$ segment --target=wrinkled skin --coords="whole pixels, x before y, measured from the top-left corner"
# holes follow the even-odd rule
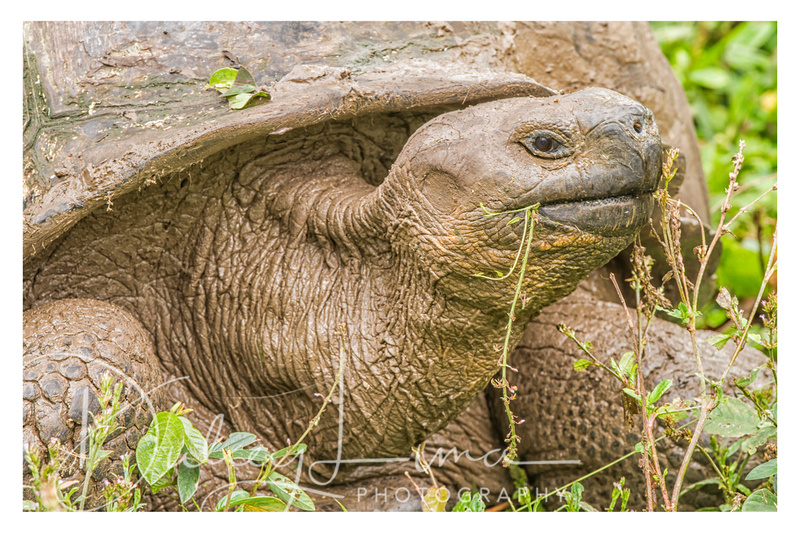
[[[137,105],[118,86],[134,86],[145,93],[146,106],[136,107],[137,114],[116,118],[115,127],[132,123],[144,124],[176,111],[151,105],[153,101],[171,102],[174,89],[179,89],[184,102],[207,101],[202,74],[229,64],[218,49],[229,48],[245,66],[255,65],[257,78],[266,56],[269,67],[261,76],[282,76],[300,61],[367,69],[423,52],[426,58],[462,64],[464,69],[485,68],[521,72],[549,86],[569,92],[588,86],[608,87],[642,102],[655,113],[664,142],[679,147],[686,158],[686,176],[679,196],[706,220],[708,216],[707,197],[694,130],[686,98],[645,23],[616,22],[418,23],[294,23],[276,32],[255,24],[215,23],[208,40],[195,41],[190,36],[204,29],[202,22],[148,30],[149,25],[108,23],[70,24],[57,23],[33,28],[44,35],[43,42],[55,43],[55,65],[68,65],[69,77],[55,79],[57,87],[70,93],[98,90],[100,96],[60,102],[56,92],[49,105],[67,104],[69,114],[86,116],[89,101],[112,99],[114,110]],[[104,279],[84,279],[68,265],[50,274],[54,288],[38,302],[28,289],[43,259],[26,264],[26,306],[73,295],[92,296],[105,292],[108,299],[126,308],[140,311],[147,323],[156,344],[166,350],[191,338],[196,331],[163,311],[165,306],[149,308],[135,300],[156,294],[160,302],[180,296],[180,290],[162,288],[185,274],[178,249],[192,246],[182,242],[163,196],[180,192],[179,182],[190,188],[203,176],[215,177],[215,163],[227,178],[248,153],[261,153],[251,147],[240,150],[239,155],[222,154],[207,162],[203,171],[199,165],[164,179],[159,193],[146,189],[130,198],[113,198],[113,212],[92,216],[108,224],[128,203],[154,201],[145,214],[128,212],[126,221],[112,225],[124,228],[125,240],[142,242],[135,254],[114,252],[116,234],[106,235],[98,228],[98,246],[107,253],[84,258],[86,245],[74,253],[74,264],[93,261],[95,269],[109,274]],[[565,340],[548,317],[550,312],[565,315],[557,304],[532,322],[511,360],[522,376],[535,377],[536,388],[526,387],[515,408],[516,415],[529,421],[523,425],[523,460],[551,459],[528,440],[544,434],[564,436],[547,449],[571,453],[570,433],[579,439],[585,431],[572,428],[573,419],[554,410],[547,420],[537,417],[536,400],[558,405],[575,390],[581,394],[567,399],[594,405],[617,405],[619,393],[613,383],[573,372],[538,374],[542,363],[532,358],[542,352],[555,368],[569,368],[576,354],[552,350]],[[421,509],[415,490],[402,473],[408,469],[415,475],[412,463],[359,466],[352,476],[371,477],[375,487],[360,482],[351,488],[341,486],[330,492],[352,496],[346,503],[348,509]],[[482,394],[455,420],[428,440],[428,458],[437,448],[467,450],[476,458],[492,451],[490,463],[497,461],[505,429],[501,420],[495,433],[486,400]],[[380,135],[351,142],[352,131],[334,130],[341,151],[351,154],[361,152],[361,171],[371,184],[379,183],[409,133],[429,117],[399,117],[408,124],[385,128],[400,140],[388,143]],[[506,469],[463,458],[456,463],[451,459],[435,469],[438,481],[455,489],[476,485],[490,492],[487,503],[498,503],[497,494],[512,487]],[[191,418],[200,426],[225,435],[252,422],[243,415],[235,428],[227,417],[220,428],[217,409],[206,408],[202,402],[213,404],[229,402],[227,412],[239,409],[236,386],[218,385],[224,397],[209,400],[207,391],[190,391],[182,380],[165,386],[170,401],[183,400],[196,409]],[[606,326],[595,332],[592,304],[572,307],[566,321],[580,331],[582,327],[598,349],[615,342],[620,331]],[[607,277],[611,270],[624,280],[624,261],[619,259],[592,274],[578,289],[590,300],[619,301]],[[652,342],[654,362],[683,342],[685,333],[666,323],[666,333]],[[36,404],[60,405],[62,414],[70,411],[71,394],[47,398],[27,387]],[[40,136],[42,153],[52,153],[57,138],[80,144],[80,137],[47,135]],[[618,419],[608,420],[599,414],[586,416],[580,424],[600,423],[610,432],[623,423]],[[85,160],[101,166],[103,160],[102,143],[93,143],[90,151],[80,154]],[[249,381],[249,367],[229,370],[227,378],[238,386]],[[531,482],[541,489],[554,486],[553,477],[530,470]],[[176,377],[181,358],[162,360],[165,378]],[[93,330],[92,314],[83,308],[76,331]],[[98,338],[118,326],[103,311]],[[84,39],[83,46],[72,48],[76,36],[111,35],[115,38]],[[76,375],[70,370],[58,361],[54,370],[69,381]],[[35,443],[40,426],[26,425],[26,439]],[[169,71],[168,77],[157,84],[137,81]],[[393,497],[397,488],[410,490],[411,498],[404,501]],[[567,481],[589,472],[578,467],[564,474]],[[37,411],[25,401],[26,424],[30,424]],[[612,323],[618,323],[622,307],[607,310]],[[43,436],[60,433],[66,426],[53,423]],[[213,487],[224,483],[224,467],[219,479],[203,480]],[[689,381],[694,371],[683,362],[682,373]],[[603,491],[610,490],[611,478],[597,482]],[[289,421],[297,405],[282,406]],[[417,483],[424,489],[429,477],[418,473]],[[26,181],[32,168],[34,181],[40,166],[26,166]],[[255,193],[239,187],[238,195],[250,199]],[[127,48],[131,42],[142,42],[141,53]],[[327,508],[322,496],[313,493],[319,508]],[[258,413],[282,424],[283,416]],[[587,500],[605,503],[604,496],[593,497],[587,493]],[[173,44],[188,38],[177,55]],[[629,464],[625,475],[636,474],[637,467]],[[254,336],[247,333],[239,344],[248,344]],[[89,187],[105,186],[101,180],[84,184]],[[184,328],[167,335],[173,323]],[[369,120],[360,122],[359,131],[366,131]],[[81,121],[66,122],[71,132]],[[632,486],[635,498],[644,488]],[[325,385],[308,391],[328,392]],[[298,416],[306,416],[307,409],[297,409]],[[123,271],[130,263],[136,264],[133,271]],[[75,61],[58,59],[73,54]],[[281,442],[286,433],[280,432],[275,438]],[[524,398],[530,389],[534,402]],[[312,128],[311,135],[318,136],[322,132]],[[336,352],[336,337],[329,350]],[[329,509],[338,510],[336,503],[330,502]],[[65,419],[49,415],[44,420]],[[180,121],[203,119],[189,116]],[[310,148],[296,158],[307,157]],[[297,419],[297,429],[306,423]],[[683,239],[690,252],[693,245]],[[153,264],[159,262],[158,277]],[[75,161],[67,158],[67,168]],[[170,249],[173,256],[159,250]]]
[[[511,339],[519,339],[525,324],[545,306],[571,292],[585,276],[624,248],[649,217],[660,165],[661,144],[652,114],[645,107],[612,91],[595,89],[547,99],[523,98],[498,101],[443,115],[422,126],[409,140],[385,180],[377,188],[363,180],[356,162],[338,148],[335,132],[298,131],[277,141],[255,142],[226,151],[183,174],[166,177],[162,183],[116,202],[112,211],[93,213],[25,268],[27,306],[71,298],[92,298],[110,301],[138,317],[153,339],[165,377],[189,376],[184,393],[210,412],[222,413],[237,430],[254,432],[267,444],[278,447],[285,438],[297,439],[320,405],[315,393],[329,390],[340,364],[344,364],[341,449],[336,409],[329,409],[307,442],[314,459],[408,456],[410,448],[445,426],[471,403],[497,370],[497,356],[490,347],[503,341],[507,310],[517,284],[514,276],[498,281],[475,276],[510,269],[519,248],[525,223],[511,221],[519,212],[487,217],[480,204],[495,213],[541,204],[523,289],[527,306],[518,312]],[[318,464],[314,472],[329,475],[330,469]],[[344,340],[336,334],[343,323]]]
[[[549,306],[530,324],[515,350],[511,363],[520,370],[511,380],[518,388],[518,398],[513,405],[514,414],[527,421],[518,428],[521,439],[519,452],[524,461],[580,461],[580,464],[529,464],[524,466],[532,486],[543,492],[556,489],[614,462],[631,452],[641,436],[640,414],[633,415],[632,428],[626,425],[621,387],[618,381],[598,368],[575,372],[573,362],[584,357],[574,342],[556,330],[558,323],[565,323],[575,329],[578,340],[593,342],[593,354],[601,361],[618,360],[623,353],[631,350],[631,337],[625,313],[620,305],[597,300],[589,290],[578,289],[573,294]],[[674,382],[663,398],[667,402],[677,398],[692,400],[700,395],[696,364],[688,331],[680,326],[656,318],[649,329],[643,372],[649,391],[664,378]],[[608,506],[614,485],[624,476],[631,493],[629,508],[638,510],[645,507],[645,480],[638,462],[639,456],[635,455],[581,482],[586,489],[587,501],[593,505]],[[697,337],[705,375],[712,380],[722,378],[733,353],[733,346],[726,346],[721,352],[707,342],[714,332],[698,330]],[[667,473],[667,485],[671,490],[688,441],[665,439],[657,445]],[[679,510],[713,507],[721,503],[720,492],[714,484],[699,491],[691,491],[679,498]],[[763,363],[763,356],[755,350],[745,350],[739,354],[731,370],[733,378],[743,377]],[[700,453],[695,453],[687,471],[683,487],[714,476],[712,468]],[[499,434],[508,426],[497,392],[489,387],[487,391],[494,424]],[[702,435],[700,444],[710,450],[708,435]],[[733,394],[736,390],[732,384],[726,384],[726,393]],[[660,491],[654,498],[657,506],[663,503]],[[680,428],[692,419],[683,419],[674,424]],[[750,462],[757,463],[761,458],[756,457]]]

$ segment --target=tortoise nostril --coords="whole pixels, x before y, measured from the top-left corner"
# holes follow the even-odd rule
[[[638,134],[642,133],[643,129],[642,124],[639,122],[635,122],[633,125],[633,127],[634,131]]]

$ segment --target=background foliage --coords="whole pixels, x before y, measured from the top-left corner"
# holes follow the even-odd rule
[[[691,107],[700,144],[703,167],[709,187],[714,228],[719,220],[719,208],[724,197],[731,165],[731,157],[737,151],[740,138],[746,141],[745,158],[739,181],[743,191],[735,200],[734,209],[746,205],[773,184],[777,176],[777,22],[676,22],[655,22],[651,24],[662,50],[684,88]],[[721,264],[717,273],[719,283],[745,301],[757,294],[763,276],[777,217],[777,196],[771,193],[747,214],[739,218],[732,229],[737,236],[736,240],[728,238],[724,244]],[[704,312],[707,325],[716,328],[725,322],[724,312],[712,303]],[[776,289],[777,280],[773,278],[771,288]]]

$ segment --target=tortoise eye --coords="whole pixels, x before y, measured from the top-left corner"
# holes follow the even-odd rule
[[[548,152],[552,150],[554,143],[553,139],[543,136],[537,136],[534,140],[534,144],[537,149],[543,152]]]
[[[562,141],[562,137],[555,133],[544,131],[537,131],[523,138],[519,141],[530,152],[535,156],[553,159],[569,156],[571,151],[567,145],[567,141]]]

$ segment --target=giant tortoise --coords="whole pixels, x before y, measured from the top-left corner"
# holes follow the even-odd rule
[[[705,216],[705,193],[686,105],[645,24],[296,23],[30,23],[25,25],[24,234],[24,442],[43,446],[52,436],[76,448],[102,372],[110,372],[126,383],[129,399],[147,398],[125,418],[126,429],[108,443],[116,452],[135,447],[152,411],[179,400],[194,408],[196,425],[209,432],[249,431],[273,449],[299,436],[320,407],[320,397],[343,366],[343,400],[336,399],[309,436],[305,478],[312,493],[347,497],[350,508],[411,508],[415,498],[391,501],[392,488],[406,487],[411,449],[422,442],[484,458],[503,448],[496,398],[482,393],[498,369],[495,345],[502,344],[516,278],[493,279],[513,266],[526,227],[524,211],[537,218],[512,340],[523,339],[514,356],[524,424],[521,460],[548,463],[568,455],[584,465],[622,455],[626,430],[616,425],[618,392],[595,376],[578,378],[575,399],[559,398],[571,378],[553,370],[570,363],[570,351],[554,348],[554,317],[606,339],[622,336],[616,326],[600,327],[588,308],[619,316],[603,272],[623,268],[621,260],[597,271],[627,246],[649,219],[660,171],[662,144],[652,111],[612,88],[644,101],[663,114],[671,142],[683,146],[690,202]],[[270,94],[270,101],[236,112],[204,84],[218,67],[246,65]],[[507,471],[464,459],[440,465],[439,480],[455,489],[477,485],[494,493],[511,488]],[[677,348],[655,362],[694,373]],[[526,468],[536,482],[560,479],[535,464]],[[577,411],[564,419],[546,408],[555,403]],[[678,333],[665,323],[665,344]],[[115,465],[111,461],[97,472],[98,481]]]

